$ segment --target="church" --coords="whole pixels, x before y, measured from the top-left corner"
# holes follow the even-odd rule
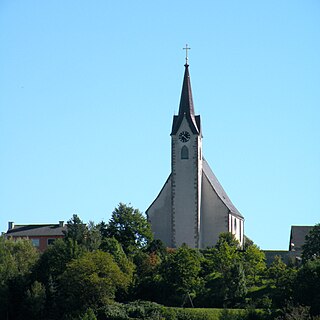
[[[189,247],[201,249],[215,245],[221,232],[229,232],[233,233],[242,248],[244,241],[244,218],[233,204],[226,193],[203,156],[202,143],[202,132],[200,115],[195,115],[189,71],[188,57],[186,54],[186,61],[180,103],[178,114],[173,117],[171,136],[171,173],[165,183],[157,197],[146,211],[155,239],[161,239],[167,247],[177,248],[186,243]]]

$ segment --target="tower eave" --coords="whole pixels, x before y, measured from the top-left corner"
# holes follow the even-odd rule
[[[178,131],[180,127],[184,117],[185,116],[188,123],[193,134],[201,134],[200,117],[199,115],[195,116],[193,116],[189,114],[186,114],[182,115],[174,116],[173,119],[172,130],[170,135],[175,135]]]

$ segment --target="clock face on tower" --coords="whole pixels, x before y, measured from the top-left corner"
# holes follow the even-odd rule
[[[190,133],[187,131],[182,131],[179,135],[179,140],[183,142],[183,143],[187,142],[190,138]]]

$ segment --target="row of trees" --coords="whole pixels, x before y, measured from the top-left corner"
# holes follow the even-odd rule
[[[143,215],[133,207],[120,203],[114,211],[108,224],[102,222],[97,225],[91,222],[86,226],[76,214],[68,222],[65,238],[55,241],[43,254],[39,254],[28,240],[13,241],[0,237],[0,319],[80,319],[82,315],[107,319],[106,310],[116,302],[126,303],[137,300],[147,300],[170,306],[224,307],[241,308],[249,305],[258,308],[282,308],[288,302],[310,306],[313,314],[320,313],[320,225],[315,226],[307,239],[304,249],[302,266],[284,264],[279,257],[267,268],[263,252],[254,244],[248,240],[244,250],[239,250],[238,243],[230,233],[221,234],[218,243],[213,247],[200,251],[183,246],[178,249],[165,248],[160,240],[153,240],[149,224]]]

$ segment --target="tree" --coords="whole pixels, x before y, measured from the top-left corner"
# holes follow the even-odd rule
[[[320,223],[314,226],[306,237],[305,239],[305,243],[302,247],[303,251],[302,254],[302,258],[304,263],[311,259],[314,259],[320,257]]]
[[[245,272],[250,283],[252,284],[256,284],[257,278],[257,276],[262,274],[265,270],[266,269],[265,258],[265,254],[261,251],[257,245],[253,244],[254,245],[247,246],[245,250],[242,255],[242,259],[244,267]]]
[[[105,252],[107,252],[112,255],[115,261],[123,272],[132,275],[134,267],[133,263],[128,259],[122,247],[118,241],[114,238],[105,238],[102,243],[101,246],[101,250]]]
[[[222,232],[224,233],[220,233],[218,240],[215,246],[215,248],[219,250],[221,246],[227,243],[230,247],[238,249],[240,244],[239,243],[237,239],[235,237],[231,232]]]
[[[23,318],[25,292],[28,285],[30,275],[34,266],[38,259],[39,255],[38,251],[33,247],[30,240],[22,239],[15,241],[9,239],[5,239],[3,235],[0,238],[0,318],[5,319],[10,318],[18,320]]]
[[[279,285],[280,279],[284,277],[286,273],[287,267],[287,266],[282,260],[280,256],[275,256],[274,260],[270,266],[267,271],[269,279],[270,279],[271,283],[273,283],[276,287]]]
[[[201,283],[201,280],[199,275],[202,257],[198,251],[193,249],[188,248],[185,244],[177,250],[172,253],[167,255],[160,268],[160,274],[162,278],[167,294],[172,296],[176,303],[180,302],[184,299],[186,295],[194,296],[197,290]]]
[[[74,242],[70,239],[57,239],[53,244],[49,246],[45,252],[41,255],[35,269],[36,280],[37,280],[47,285],[49,282],[49,280],[56,283],[57,279],[65,270],[68,262],[69,262],[73,259],[77,258],[82,255],[85,251],[83,247],[79,246],[77,242]]]
[[[73,217],[69,220],[67,222],[67,230],[63,233],[65,233],[65,239],[66,241],[71,240],[71,241],[80,245],[85,245],[88,231],[86,224],[84,224],[82,220],[79,218],[77,214],[73,214]]]
[[[316,259],[307,261],[298,271],[294,287],[294,295],[297,302],[301,304],[311,306],[311,313],[320,315],[320,258]]]
[[[90,307],[80,319],[81,320],[97,320],[97,319],[94,312]]]
[[[94,252],[87,252],[79,258],[69,262],[65,271],[60,278],[60,286],[61,290],[60,295],[60,306],[66,313],[76,311],[80,313],[84,312],[89,308],[93,308],[93,309],[113,301],[117,290],[129,288],[128,287],[132,279],[129,275],[122,272],[112,256],[108,253],[98,250]]]
[[[37,250],[33,247],[30,240],[24,239],[20,239],[16,241],[9,239],[5,239],[3,235],[0,238],[0,286],[4,284],[8,280],[19,275],[24,275],[31,272],[31,269],[39,258],[39,254]]]
[[[45,288],[43,284],[37,281],[35,281],[27,291],[26,294],[26,301],[25,301],[27,309],[27,312],[30,319],[44,319],[44,314],[46,298],[46,292]]]
[[[234,304],[242,299],[247,291],[246,280],[243,266],[239,250],[239,243],[231,233],[221,233],[215,247],[210,249],[206,250],[204,255],[206,260],[204,265],[205,269],[206,291],[204,294],[204,299],[208,301],[214,301],[215,305],[221,307],[228,304]]]
[[[225,274],[233,267],[234,263],[240,260],[239,252],[238,249],[239,243],[231,233],[221,233],[219,237],[218,241],[215,247],[212,251],[212,255],[213,265],[214,270],[221,273],[221,274]]]
[[[275,256],[274,260],[270,266],[267,270],[267,274],[269,282],[269,288],[272,295],[273,305],[278,308],[279,307],[283,307],[288,300],[292,299],[292,295],[294,286],[294,282],[296,277],[296,269],[290,267],[285,264],[282,260],[280,256]]]
[[[87,229],[87,236],[85,240],[85,242],[87,250],[92,251],[98,250],[101,245],[102,239],[102,237],[99,225],[95,225],[93,221],[89,221]]]
[[[122,246],[126,254],[132,253],[138,249],[144,247],[151,241],[153,237],[151,229],[149,224],[147,220],[138,209],[134,209],[133,207],[120,203],[117,208],[113,211],[111,219],[109,221],[106,231],[107,236],[110,238],[114,237]]]

